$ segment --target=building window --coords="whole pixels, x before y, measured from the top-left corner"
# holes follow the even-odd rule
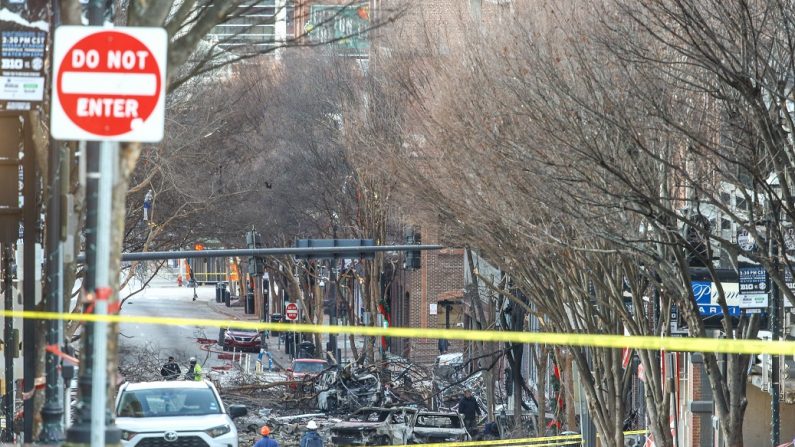
[[[747,211],[747,202],[745,198],[741,196],[736,196],[736,207],[738,210]]]

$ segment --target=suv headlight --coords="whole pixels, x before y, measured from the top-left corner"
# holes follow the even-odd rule
[[[215,438],[226,434],[230,432],[231,430],[230,426],[226,424],[225,425],[221,425],[216,427],[214,427],[205,431],[210,437]]]
[[[126,441],[130,441],[133,437],[137,435],[137,434],[138,433],[125,430],[121,430],[121,439]]]

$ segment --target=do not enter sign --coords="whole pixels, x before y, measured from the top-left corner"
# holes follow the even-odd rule
[[[54,138],[62,140],[95,140],[157,142],[163,138],[165,98],[165,77],[168,40],[166,31],[161,28],[117,28],[62,26],[55,30],[53,55],[54,61],[53,92],[51,116],[51,131]]]
[[[290,321],[294,321],[298,319],[299,312],[298,307],[295,303],[288,303],[285,309],[285,319]]]

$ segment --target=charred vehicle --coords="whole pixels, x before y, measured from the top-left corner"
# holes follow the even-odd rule
[[[340,368],[327,370],[319,379],[317,383],[318,397],[318,408],[323,411],[334,412],[343,411],[352,411],[364,407],[374,407],[382,404],[383,398],[383,387],[377,375],[369,373],[357,374],[345,368]]]
[[[411,421],[411,428],[408,443],[413,444],[425,444],[466,441],[470,439],[470,436],[466,429],[461,415],[457,413],[444,412],[418,411]]]
[[[331,441],[333,445],[405,445],[408,441],[411,432],[410,423],[418,410],[406,407],[392,408],[367,407],[356,411],[344,421],[335,424],[331,429]]]

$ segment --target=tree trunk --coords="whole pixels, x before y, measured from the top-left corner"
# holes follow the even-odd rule
[[[355,284],[358,282],[354,279],[350,279],[349,287],[347,289],[347,294],[344,294],[346,301],[346,306],[348,313],[348,324],[352,326],[361,324],[358,318],[355,300]],[[360,355],[356,343],[356,338],[354,334],[347,334],[351,351],[351,358],[358,359]]]
[[[563,356],[563,382],[565,409],[565,418],[564,418],[566,430],[573,431],[578,431],[577,425],[574,396],[573,361],[571,353],[567,352]]]
[[[539,353],[536,362],[536,376],[537,376],[535,397],[537,402],[538,411],[536,427],[537,431],[536,436],[543,436],[546,425],[546,390],[547,380],[548,358],[548,349],[538,345],[533,348]]]

